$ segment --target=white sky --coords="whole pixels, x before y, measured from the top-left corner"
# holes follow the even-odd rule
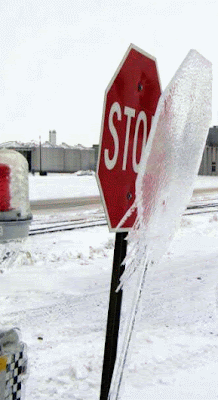
[[[195,49],[212,62],[214,79],[213,88],[213,118],[210,125],[218,125],[218,99],[217,88],[218,62],[217,39],[218,4],[216,0],[206,1],[164,0],[90,0],[1,0],[0,5],[1,22],[0,27],[0,104],[1,108],[0,131],[0,142],[11,140],[19,140],[23,141],[38,140],[40,135],[43,141],[48,139],[49,130],[57,130],[57,143],[65,142],[72,145],[79,143],[89,146],[99,142],[104,91],[129,45],[133,43],[157,58],[162,89],[164,89],[191,48]]]

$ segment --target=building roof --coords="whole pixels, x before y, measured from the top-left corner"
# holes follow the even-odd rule
[[[16,149],[14,148],[21,149],[28,149],[36,147],[38,145],[37,142],[32,140],[32,141],[25,143],[18,141],[10,141],[1,143],[0,146],[2,148],[11,148]]]
[[[25,143],[18,141],[10,141],[2,143],[0,143],[0,148],[18,149],[21,150],[28,150],[39,147],[39,142],[32,140],[32,141]],[[45,142],[40,145],[43,147],[56,148],[75,149],[80,149],[82,150],[89,149],[89,147],[86,147],[80,144],[79,144],[72,146],[65,143],[63,143],[59,145],[55,145],[51,143],[48,141]]]

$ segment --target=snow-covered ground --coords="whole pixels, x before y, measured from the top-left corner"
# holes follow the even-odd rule
[[[195,189],[208,188],[218,188],[218,177],[216,176],[198,176],[196,179],[194,187]]]
[[[29,186],[30,200],[52,199],[65,198],[99,195],[99,192],[96,180],[94,175],[83,175],[81,176],[76,174],[49,174],[46,176],[41,176],[38,174],[34,175],[29,175]]]
[[[0,270],[1,328],[20,327],[24,342],[28,345],[29,375],[26,384],[26,400],[68,400],[99,400],[103,352],[113,254],[114,234],[109,232],[107,227],[91,228],[29,237],[25,242],[1,247],[2,259]],[[161,264],[148,269],[146,285],[143,295],[143,308],[142,319],[138,326],[135,343],[125,376],[121,399],[189,400],[194,399],[218,399],[218,326],[217,319],[218,273],[218,213],[210,213],[183,217],[180,228]],[[30,176],[30,199],[62,197],[63,193],[70,197],[69,186],[73,197],[88,194],[99,195],[94,176],[67,176],[50,175],[44,177]],[[198,177],[195,187],[218,187],[218,177]]]

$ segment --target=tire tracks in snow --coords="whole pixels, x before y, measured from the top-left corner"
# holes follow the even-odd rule
[[[39,327],[45,325],[46,322],[50,326],[54,324],[55,327],[58,321],[60,326],[64,326],[65,322],[72,323],[74,333],[78,332],[81,335],[81,328],[83,334],[105,329],[106,321],[106,313],[108,298],[108,290],[103,290],[84,294],[83,296],[79,295],[63,295],[59,300],[56,298],[53,304],[45,304],[44,306],[27,308],[20,311],[9,312],[1,314],[1,323],[4,324],[16,326],[24,330],[26,325]],[[84,322],[81,323],[81,314]]]

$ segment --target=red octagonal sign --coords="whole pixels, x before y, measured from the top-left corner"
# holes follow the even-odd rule
[[[97,178],[108,222],[110,231],[127,231],[133,224],[136,217],[136,212],[127,218],[122,227],[117,229],[118,225],[135,200],[135,183],[137,174],[139,169],[142,147],[146,145],[147,138],[151,127],[152,117],[154,116],[159,98],[161,93],[160,82],[155,58],[131,44],[128,50],[106,90],[105,94],[98,162],[97,173]]]

